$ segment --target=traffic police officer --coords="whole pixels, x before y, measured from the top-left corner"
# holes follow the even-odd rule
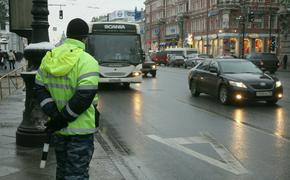
[[[95,110],[93,100],[96,99],[98,87],[99,75],[99,66],[96,60],[90,55],[84,51],[85,47],[84,43],[87,37],[89,28],[86,22],[81,19],[77,18],[70,21],[67,28],[67,38],[64,43],[60,46],[48,51],[43,59],[39,69],[37,73],[35,83],[36,83],[35,90],[42,109],[50,118],[46,125],[46,132],[55,134],[54,141],[57,164],[56,179],[83,180],[89,179],[88,169],[94,150],[94,132],[96,131],[95,124]]]

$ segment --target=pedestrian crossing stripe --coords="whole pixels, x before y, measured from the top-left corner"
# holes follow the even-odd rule
[[[244,168],[241,164],[224,146],[216,141],[210,134],[206,133],[201,133],[201,136],[191,137],[166,138],[164,138],[154,135],[146,135],[150,138],[156,141],[183,152],[194,157],[220,168],[230,172],[236,175],[249,174],[248,170]],[[188,148],[187,148],[182,145],[197,144],[203,144],[206,143],[210,144],[213,148],[219,155],[222,159],[223,161],[218,160],[205,155]]]

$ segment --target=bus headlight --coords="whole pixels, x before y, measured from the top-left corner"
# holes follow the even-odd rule
[[[132,74],[134,77],[142,75],[141,74],[141,72],[137,71],[133,72]]]

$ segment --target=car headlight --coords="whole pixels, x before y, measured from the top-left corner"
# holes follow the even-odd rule
[[[156,69],[156,65],[152,65],[152,69]]]
[[[137,71],[133,72],[132,74],[134,77],[142,75],[141,74],[141,72]]]
[[[247,87],[243,82],[229,81],[229,84],[232,86],[242,88],[247,88]]]
[[[282,86],[282,85],[281,81],[276,81],[275,85],[276,87],[277,88],[281,86]]]

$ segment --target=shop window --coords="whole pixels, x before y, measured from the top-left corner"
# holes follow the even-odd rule
[[[250,50],[250,43],[248,39],[245,39],[244,42],[244,54],[249,54]]]
[[[258,52],[262,52],[263,46],[262,48],[263,44],[261,39],[256,39],[255,42],[255,51]]]
[[[235,54],[236,46],[236,39],[231,38],[230,41],[230,52],[231,54]]]

